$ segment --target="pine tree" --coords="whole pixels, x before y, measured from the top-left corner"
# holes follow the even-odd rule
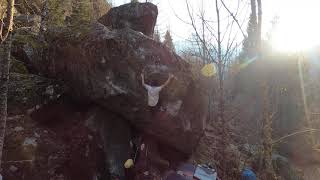
[[[247,29],[247,36],[245,40],[244,38],[243,47],[243,58],[250,58],[254,57],[256,49],[256,33],[257,25],[256,18],[251,13]]]
[[[171,35],[169,30],[167,30],[166,35],[165,33],[163,44],[171,50],[175,52],[175,49]]]
[[[240,60],[243,61],[247,59],[249,59],[258,55],[261,54],[261,27],[262,19],[261,0],[251,0],[251,13],[247,29],[247,37],[244,39],[242,52],[240,56]],[[257,13],[257,4],[258,6],[258,16]]]
[[[160,37],[160,33],[158,29],[157,28],[154,34],[153,39],[158,42],[161,42]]]

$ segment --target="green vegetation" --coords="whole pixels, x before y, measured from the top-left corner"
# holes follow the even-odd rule
[[[27,74],[29,73],[24,63],[15,59],[16,58],[11,57],[10,71],[11,73],[14,72],[14,73]]]
[[[66,12],[65,11],[63,7],[63,0],[48,0],[49,8],[48,22],[51,22],[47,25],[49,25],[49,27],[59,27],[64,26],[64,18],[66,18],[62,15]]]
[[[175,51],[175,49],[171,35],[169,30],[168,30],[165,35],[164,38],[163,44],[170,49],[170,50]]]
[[[33,49],[38,49],[43,48],[43,45],[45,44],[40,43],[36,35],[31,34],[26,32],[18,32],[20,33],[16,33],[13,38],[13,42],[14,44],[18,44],[22,45],[25,44],[29,44],[31,45]]]
[[[71,26],[81,26],[89,23],[93,18],[91,14],[90,8],[90,1],[88,0],[81,0],[77,1],[73,1],[72,4],[72,12],[70,18],[70,22]]]

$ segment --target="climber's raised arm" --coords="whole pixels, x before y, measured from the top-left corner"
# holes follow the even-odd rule
[[[144,75],[142,71],[141,76],[142,85],[145,86]]]
[[[169,78],[167,80],[164,84],[159,87],[164,88],[171,82],[171,81],[175,76],[173,74],[169,74]]]

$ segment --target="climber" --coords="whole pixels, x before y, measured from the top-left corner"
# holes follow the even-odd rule
[[[161,172],[163,172],[167,171],[170,166],[169,161],[168,161],[164,159],[160,156],[159,148],[159,144],[149,135],[143,135],[140,146],[139,147],[139,157],[136,159],[135,164],[136,179],[152,179],[154,180],[161,176]]]
[[[158,103],[159,99],[159,95],[160,91],[168,85],[175,76],[173,74],[169,74],[169,77],[165,83],[159,86],[152,86],[145,84],[144,78],[144,74],[142,71],[141,76],[142,80],[142,84],[146,89],[148,92],[148,105],[151,107],[155,107]]]

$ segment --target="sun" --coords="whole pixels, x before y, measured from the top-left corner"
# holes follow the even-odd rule
[[[311,1],[305,2],[300,1],[299,3],[292,3],[290,8],[284,8],[281,13],[279,23],[272,36],[272,45],[275,50],[289,52],[294,52],[306,50],[318,45],[320,45],[320,22],[317,21],[318,14],[317,13],[317,7],[320,7],[320,2],[316,1]]]

